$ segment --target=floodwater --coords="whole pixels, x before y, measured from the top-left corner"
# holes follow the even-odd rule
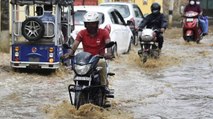
[[[192,43],[185,43],[180,37],[176,38],[165,38],[165,44],[159,59],[149,59],[144,65],[140,60],[137,54],[138,46],[133,48],[129,54],[121,55],[112,61],[110,63],[111,72],[113,72],[117,75],[110,77],[110,87],[115,89],[115,99],[110,99],[112,106],[109,108],[101,108],[91,104],[83,105],[78,111],[72,106],[70,105],[67,87],[72,81],[73,72],[69,69],[61,68],[54,73],[49,74],[42,71],[38,73],[30,71],[20,71],[16,72],[12,70],[9,65],[9,55],[1,53],[0,66],[0,118],[3,119],[213,119],[213,113],[213,47],[212,34],[211,34],[202,40],[200,44]]]

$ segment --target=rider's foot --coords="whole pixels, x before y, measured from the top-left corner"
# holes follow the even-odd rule
[[[109,98],[114,98],[114,90],[113,89],[109,89],[106,85],[105,89],[106,97]]]
[[[105,87],[105,92],[106,94],[110,94],[110,90],[106,85]]]
[[[209,34],[208,33],[204,33],[201,35],[205,36]]]
[[[104,106],[105,108],[110,107],[111,107],[111,104],[109,100],[106,100],[106,102]]]

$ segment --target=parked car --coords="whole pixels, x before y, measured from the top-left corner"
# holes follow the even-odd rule
[[[83,19],[84,19],[83,16],[89,11],[95,11],[99,13],[100,23],[99,21],[100,26],[98,27],[107,29],[110,33],[111,42],[112,41],[116,41],[117,43],[117,53],[121,54],[130,52],[131,46],[131,41],[133,37],[133,35],[129,27],[125,22],[122,16],[116,9],[111,7],[95,6],[74,6],[74,13],[75,11],[74,17],[75,29],[72,33],[73,38],[75,39],[77,35],[77,34],[80,30],[85,29]],[[82,48],[82,46],[78,46],[81,48]]]
[[[117,9],[121,14],[126,22],[129,21],[130,21],[130,28],[134,36],[133,39],[133,44],[136,45],[138,44],[138,37],[137,37],[138,35],[137,30],[140,23],[143,19],[144,17],[142,12],[138,5],[133,3],[121,2],[108,2],[104,3],[101,3],[100,6],[111,6]]]

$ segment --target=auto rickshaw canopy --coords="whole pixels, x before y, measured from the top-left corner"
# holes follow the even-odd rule
[[[19,6],[24,5],[31,5],[35,4],[50,5],[56,5],[57,4],[63,6],[73,5],[74,0],[11,0],[11,4],[16,5],[21,5]]]

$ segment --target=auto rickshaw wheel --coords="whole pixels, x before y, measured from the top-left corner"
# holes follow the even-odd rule
[[[22,23],[21,32],[22,30],[22,34],[27,40],[31,41],[35,41],[41,39],[43,36],[45,31],[44,26],[41,20],[37,18],[28,18]]]

